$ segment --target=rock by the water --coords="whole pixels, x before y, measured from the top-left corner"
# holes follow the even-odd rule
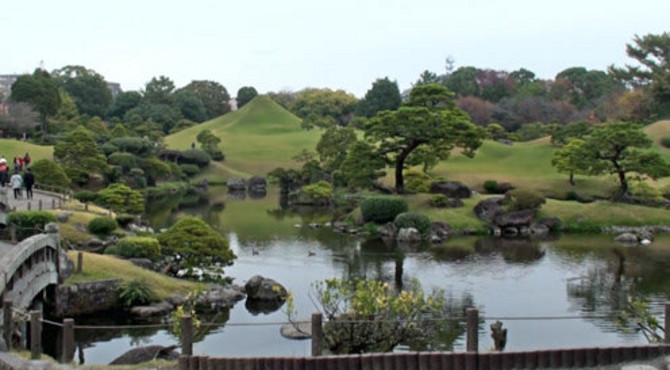
[[[130,313],[135,316],[140,317],[146,317],[163,316],[167,314],[172,311],[174,307],[169,303],[164,301],[162,302],[156,303],[149,306],[136,306],[131,308]]]
[[[549,227],[544,224],[540,223],[532,223],[529,228],[529,232],[531,235],[538,236],[543,236],[547,235],[551,232],[550,231]]]
[[[431,223],[430,234],[430,239],[431,243],[440,243],[444,241],[448,238],[451,227],[445,222],[441,221],[436,221]]]
[[[247,186],[247,183],[245,179],[241,178],[232,178],[227,181],[227,186],[229,190],[238,191],[242,191],[246,190]]]
[[[311,322],[308,318],[303,320],[299,320],[292,323],[287,323],[281,326],[280,330],[280,334],[284,337],[288,339],[295,339],[299,340],[312,338],[312,331]]]
[[[201,294],[197,301],[220,307],[232,307],[238,301],[242,300],[245,296],[245,294],[242,287],[235,285],[228,286],[215,286]]]
[[[544,217],[537,222],[547,227],[550,231],[552,230],[556,231],[561,225],[562,224],[561,220],[557,217]]]
[[[638,238],[635,234],[626,232],[621,234],[614,238],[615,241],[620,243],[627,244],[635,244],[638,242]]]
[[[435,194],[443,194],[451,198],[457,198],[462,199],[471,197],[472,190],[464,184],[459,182],[451,181],[440,181],[431,183],[430,188],[430,193]]]
[[[401,228],[396,235],[396,239],[398,243],[409,243],[409,244],[421,242],[422,240],[422,236],[420,232],[415,228],[410,227],[408,228]]]
[[[178,346],[169,346],[151,345],[132,349],[126,352],[109,363],[109,365],[134,365],[158,359],[175,360],[179,358],[179,353],[175,351]]]
[[[165,301],[170,304],[174,307],[185,304],[187,300],[184,296],[178,294],[174,294],[165,298]]]
[[[265,193],[267,190],[267,182],[265,178],[260,176],[252,176],[248,181],[248,191],[252,193]]]
[[[500,212],[504,198],[502,197],[490,197],[479,202],[473,209],[476,216],[480,219],[485,221],[490,222],[495,218],[496,214]]]
[[[274,280],[259,275],[255,275],[249,279],[245,285],[245,291],[249,299],[262,300],[282,300],[286,298],[288,294],[286,288]]]
[[[529,209],[518,211],[508,212],[496,215],[494,219],[494,223],[498,226],[502,228],[513,227],[529,226],[531,223],[534,216],[534,211]]]

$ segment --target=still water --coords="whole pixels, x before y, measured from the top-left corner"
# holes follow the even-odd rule
[[[613,242],[611,236],[572,236],[543,241],[486,239],[467,237],[454,239],[439,247],[426,246],[409,250],[387,246],[380,242],[337,234],[326,228],[297,227],[314,222],[324,223],[329,217],[309,209],[288,210],[280,208],[278,195],[270,193],[261,200],[228,195],[223,189],[213,189],[207,198],[190,198],[188,208],[175,199],[153,204],[150,213],[155,225],[166,226],[183,214],[197,214],[227,235],[232,249],[238,257],[225,272],[241,285],[256,273],[274,279],[294,293],[298,316],[307,318],[316,310],[312,296],[312,282],[333,277],[345,278],[360,277],[383,279],[393,285],[409,285],[416,278],[425,290],[443,289],[454,304],[476,306],[485,319],[480,326],[480,350],[492,349],[489,325],[500,317],[508,331],[507,350],[632,344],[646,341],[639,333],[624,330],[617,322],[618,313],[630,297],[640,297],[652,302],[652,310],[660,315],[670,293],[670,237],[661,236],[650,246],[623,247]],[[279,332],[280,324],[287,320],[283,307],[268,313],[245,307],[245,301],[240,301],[231,309],[202,321],[219,323],[207,327],[203,338],[194,345],[194,354],[218,356],[310,355],[310,342],[284,339]],[[176,345],[176,338],[163,329],[146,329],[139,331],[76,331],[76,337],[81,340],[78,358],[89,364],[106,364],[132,347],[149,344]],[[465,339],[462,335],[448,347],[463,351]],[[104,322],[100,317],[87,319],[92,324]]]

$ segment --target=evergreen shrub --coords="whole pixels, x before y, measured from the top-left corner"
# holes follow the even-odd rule
[[[498,183],[496,180],[487,180],[483,183],[483,187],[486,192],[492,194],[499,194],[499,190]]]
[[[182,173],[188,177],[192,177],[200,172],[200,168],[197,165],[193,164],[183,164],[179,165],[180,168]]]
[[[117,222],[113,219],[109,217],[96,217],[89,222],[87,226],[88,231],[94,234],[99,235],[107,235],[117,228],[118,226]]]
[[[397,215],[394,221],[394,225],[398,230],[402,228],[414,228],[418,230],[422,235],[426,235],[429,233],[431,224],[430,219],[426,215],[418,213],[412,212],[405,212]]]
[[[425,173],[421,171],[413,170],[408,170],[404,172],[405,184],[405,190],[414,193],[429,193],[430,189],[431,178]]]
[[[374,222],[380,224],[393,221],[398,214],[408,211],[408,205],[406,200],[400,197],[386,196],[374,196],[365,199],[361,204],[361,212],[365,222]]]
[[[105,254],[114,255],[125,258],[146,258],[154,261],[159,259],[161,255],[161,250],[160,245],[157,239],[150,237],[127,237],[120,240],[118,244],[110,247],[105,250]]]
[[[13,212],[10,212],[7,217],[7,225],[14,224],[17,228],[17,238],[20,240],[24,239],[35,234],[35,226],[42,230],[47,223],[53,222],[57,222],[56,216],[48,212],[42,211],[17,211]]]
[[[83,203],[95,203],[98,197],[97,193],[92,191],[85,190],[81,190],[74,193],[73,197],[79,201]]]
[[[535,190],[521,189],[515,189],[507,192],[505,196],[505,202],[509,211],[517,211],[529,209],[537,210],[546,202],[545,196]]]
[[[440,208],[444,208],[448,206],[448,202],[449,200],[447,196],[443,194],[434,194],[429,200],[429,205],[433,207]]]

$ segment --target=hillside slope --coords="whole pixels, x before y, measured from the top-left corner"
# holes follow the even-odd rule
[[[305,149],[313,152],[322,132],[318,130],[306,131],[300,127],[301,120],[266,96],[258,96],[239,110],[176,133],[165,138],[165,142],[168,148],[182,150],[188,149],[200,131],[207,129],[223,140],[220,145],[227,159],[221,163],[213,163],[204,176],[210,178],[215,178],[236,176],[265,175],[277,167],[294,168],[300,165],[291,158]]]

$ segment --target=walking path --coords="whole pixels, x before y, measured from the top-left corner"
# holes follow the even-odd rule
[[[38,190],[34,190],[33,199],[27,199],[25,189],[22,189],[22,197],[18,199],[14,198],[13,190],[9,188],[6,188],[8,204],[10,209],[23,210],[39,210],[39,205],[41,200],[43,210],[58,208],[59,206],[59,196],[53,193],[43,192]]]

